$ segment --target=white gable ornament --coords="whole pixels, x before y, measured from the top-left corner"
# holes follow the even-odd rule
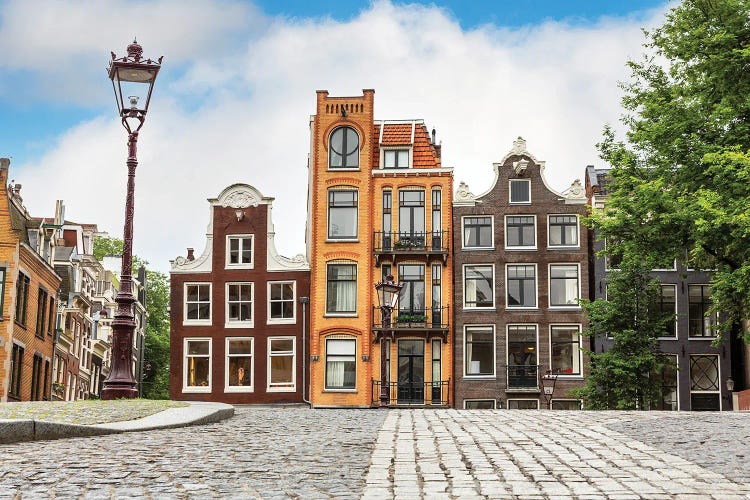
[[[459,185],[456,195],[454,198],[454,203],[475,203],[475,197],[473,193],[469,189],[468,185],[462,181]]]

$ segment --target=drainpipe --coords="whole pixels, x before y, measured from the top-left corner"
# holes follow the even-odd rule
[[[302,379],[302,399],[304,403],[308,404],[308,406],[313,407],[309,400],[305,398],[306,383],[307,377],[306,377],[309,364],[306,353],[306,307],[309,302],[309,297],[303,296],[298,299],[302,306],[302,358],[303,362]]]

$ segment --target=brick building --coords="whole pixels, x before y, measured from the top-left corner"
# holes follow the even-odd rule
[[[50,400],[53,353],[54,349],[57,291],[61,280],[51,265],[57,231],[54,224],[31,217],[23,205],[19,185],[8,186],[9,159],[3,157],[0,161],[0,205],[0,309],[2,313],[0,324],[0,401]]]
[[[209,199],[210,215],[205,251],[196,258],[190,248],[186,256],[172,260],[170,305],[171,353],[170,398],[176,400],[217,401],[232,403],[287,403],[304,401],[308,377],[305,368],[306,351],[307,305],[309,294],[309,265],[302,254],[290,259],[279,255],[275,248],[271,211],[273,198],[265,197],[255,188],[246,184],[234,184],[224,189],[217,198]]]
[[[587,362],[580,333],[585,326],[584,316],[576,300],[588,298],[588,236],[580,218],[586,213],[586,193],[578,180],[566,192],[559,193],[549,187],[544,177],[544,164],[527,151],[525,141],[518,137],[509,153],[498,163],[494,164],[495,178],[491,188],[482,195],[474,196],[462,182],[453,201],[453,237],[455,280],[454,296],[455,320],[455,357],[454,370],[456,408],[542,409],[547,403],[540,386],[540,377],[549,370],[559,375],[550,401],[552,409],[577,409],[580,403],[568,395],[569,390],[583,385],[584,367]]]
[[[446,406],[451,404],[452,348],[452,311],[449,305],[452,294],[452,264],[450,256],[452,169],[441,166],[440,149],[422,120],[374,120],[374,90],[365,89],[360,97],[330,97],[327,91],[317,91],[316,113],[311,118],[311,149],[309,157],[308,213],[306,243],[311,267],[311,402],[318,407],[368,407],[379,402],[381,342],[386,342],[390,405],[427,405]],[[403,286],[390,328],[384,328],[374,286],[390,274]]]

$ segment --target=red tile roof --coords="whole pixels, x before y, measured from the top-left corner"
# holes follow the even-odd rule
[[[421,123],[374,123],[373,134],[375,144],[373,158],[373,169],[380,168],[380,154],[379,145],[390,147],[397,146],[412,146],[413,156],[412,167],[416,169],[425,168],[441,168],[441,163],[435,148],[432,144],[426,126]],[[414,137],[412,144],[412,129]]]

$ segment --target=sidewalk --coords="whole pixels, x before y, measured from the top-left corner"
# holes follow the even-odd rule
[[[188,402],[186,406],[172,408],[138,419],[88,425],[64,423],[31,418],[27,419],[0,419],[0,444],[4,444],[36,440],[43,440],[90,436],[191,426],[217,422],[232,417],[235,411],[233,406],[221,403]]]

